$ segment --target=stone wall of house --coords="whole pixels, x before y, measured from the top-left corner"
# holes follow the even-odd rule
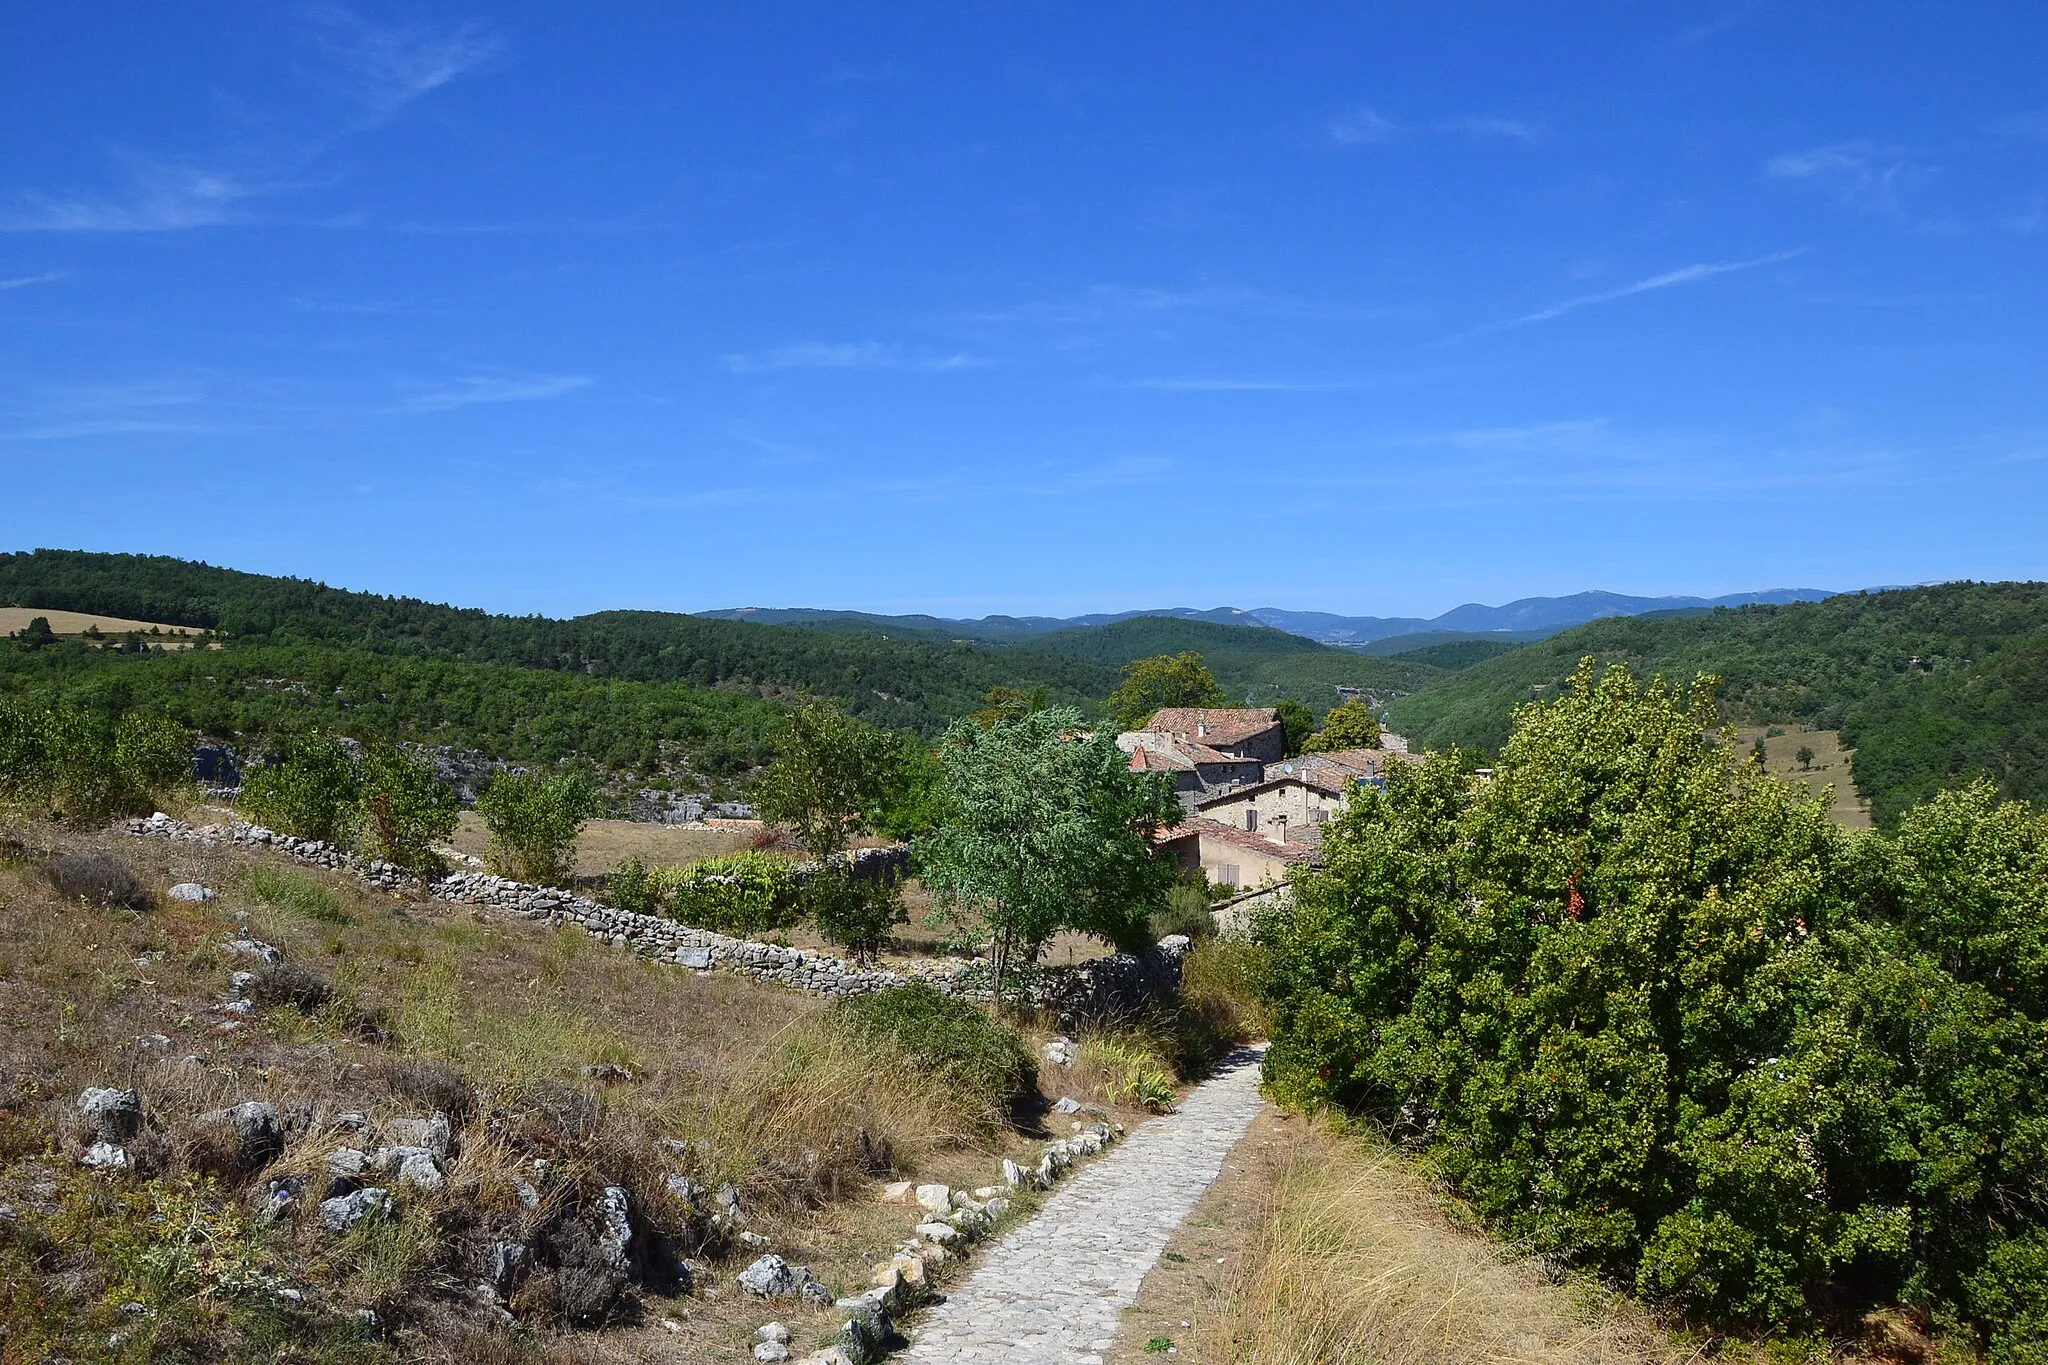
[[[244,822],[195,827],[160,813],[125,823],[134,836],[270,849],[311,865],[350,872],[379,890],[419,889],[439,900],[480,905],[548,924],[573,924],[621,949],[696,970],[726,970],[831,998],[859,995],[922,981],[945,993],[983,1001],[993,999],[985,965],[941,960],[902,969],[866,967],[823,953],[719,934],[661,917],[622,910],[565,891],[527,884],[479,871],[459,871],[434,880],[423,880],[381,860],[365,859],[325,842],[299,839]],[[1021,975],[1024,997],[1072,1024],[1129,1013],[1152,997],[1178,989],[1188,940],[1176,934],[1137,954],[1121,953],[1066,967],[1038,969]],[[900,879],[909,867],[908,847],[854,850],[842,856],[856,878]]]

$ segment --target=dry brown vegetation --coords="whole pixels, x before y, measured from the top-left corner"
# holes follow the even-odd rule
[[[1765,768],[1771,775],[1799,784],[1817,795],[1826,787],[1834,787],[1830,814],[1837,824],[1850,829],[1868,829],[1874,827],[1869,805],[1857,792],[1852,775],[1853,750],[1842,745],[1839,730],[1808,730],[1796,723],[1738,728],[1738,745],[1746,754],[1760,738],[1765,744]],[[1796,757],[1802,747],[1812,750],[1813,760],[1803,766]]]
[[[0,606],[0,636],[15,634],[25,628],[31,620],[41,616],[49,621],[53,633],[61,637],[82,636],[90,629],[97,628],[102,635],[111,636],[137,632],[147,635],[154,630],[162,637],[151,640],[169,649],[189,648],[197,632],[188,628],[162,623],[52,609]]]
[[[1172,1239],[1120,1328],[1110,1365],[1137,1365],[1165,1354],[1206,1365],[1594,1365],[1928,1365],[1976,1358],[1966,1350],[1950,1357],[1899,1314],[1872,1315],[1852,1340],[1782,1340],[1762,1345],[1669,1332],[1631,1301],[1584,1277],[1566,1275],[1493,1239],[1431,1179],[1426,1163],[1367,1136],[1268,1106],[1229,1155],[1221,1174]]]
[[[697,1359],[738,1346],[768,1313],[733,1290],[731,1272],[755,1254],[668,1192],[668,1175],[737,1188],[748,1230],[840,1291],[855,1289],[909,1228],[904,1210],[872,1202],[877,1174],[985,1185],[1006,1151],[1024,1155],[1031,1116],[990,1127],[986,1103],[837,1032],[820,1001],[738,977],[695,973],[622,954],[576,930],[555,930],[461,906],[371,894],[353,882],[249,852],[38,828],[14,831],[0,864],[0,1198],[19,1218],[0,1224],[0,1361],[40,1359],[121,1334],[113,1359]],[[456,1136],[441,1192],[408,1194],[402,1218],[338,1238],[313,1226],[327,1153],[365,1141],[335,1127],[338,1115],[364,1113],[371,1127],[447,1111]],[[593,1199],[607,1184],[626,1187],[649,1236],[696,1260],[710,1292],[664,1294],[653,1272],[616,1295],[585,1273]],[[149,1118],[125,1176],[84,1171],[75,1097],[94,1084],[137,1089]],[[153,892],[147,910],[62,895],[43,870],[50,853],[103,853]],[[271,1162],[243,1162],[200,1115],[246,1100],[271,1101],[285,1121],[283,1149]],[[507,1296],[516,1329],[473,1298],[478,1262],[495,1239],[515,1233],[537,1248],[541,1264]],[[237,1029],[220,1010],[233,972],[256,965],[222,947],[245,933],[282,948],[288,969],[258,975],[255,1013]],[[309,1177],[297,1213],[264,1227],[255,1215],[274,1182]],[[820,1311],[777,1307],[802,1339],[834,1326]],[[211,903],[168,901],[163,889],[192,879],[220,890]],[[387,1336],[364,1335],[351,1315],[364,1307],[379,1313]],[[304,1307],[280,1304],[266,1275],[305,1293]],[[173,1224],[208,1249],[162,1244]],[[521,1180],[541,1192],[538,1210],[521,1205]]]

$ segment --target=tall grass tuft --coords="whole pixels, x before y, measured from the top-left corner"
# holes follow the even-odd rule
[[[245,883],[251,895],[269,907],[322,923],[336,925],[351,925],[355,919],[343,909],[338,892],[313,874],[260,862],[249,869]]]

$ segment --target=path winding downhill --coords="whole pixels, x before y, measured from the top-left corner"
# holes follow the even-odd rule
[[[1173,1233],[1220,1171],[1225,1158],[1260,1110],[1259,1079],[1262,1047],[1236,1051],[1170,1115],[1150,1121],[1051,1195],[1037,1216],[987,1249],[969,1278],[909,1330],[913,1345],[896,1359],[909,1365],[996,1361],[1027,1365],[1099,1365],[1119,1322]]]

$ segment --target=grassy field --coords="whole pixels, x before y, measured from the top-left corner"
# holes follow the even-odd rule
[[[192,643],[187,628],[157,622],[141,621],[107,615],[39,608],[0,606],[0,636],[16,634],[37,616],[47,618],[55,635],[62,637],[83,636],[90,629],[97,628],[101,634],[109,636],[138,632],[145,634],[155,631],[168,638],[152,642],[173,649],[189,648]]]
[[[690,1222],[664,1182],[678,1168],[706,1187],[736,1186],[752,1233],[845,1293],[908,1231],[904,1209],[878,1205],[858,1139],[889,1149],[892,1175],[970,1186],[988,1184],[1003,1154],[1029,1155],[1043,1101],[991,1126],[989,1097],[844,1032],[818,1000],[755,982],[650,963],[587,937],[463,906],[382,895],[251,852],[35,828],[0,831],[0,1196],[20,1220],[0,1243],[0,1339],[7,1361],[51,1358],[540,1361],[738,1359],[765,1312],[732,1290],[731,1275],[759,1251],[730,1241],[695,1253],[714,1295],[632,1288],[597,1312],[603,1334],[574,1329],[574,1230],[603,1186],[627,1188],[647,1234],[685,1238]],[[451,1111],[455,1141],[443,1191],[410,1195],[404,1218],[374,1233],[337,1238],[316,1231],[308,1212],[265,1226],[250,1215],[274,1180],[321,1174],[327,1154],[353,1140],[334,1125],[347,1110],[367,1115],[372,1128],[439,1108]],[[137,1089],[149,1119],[125,1178],[84,1171],[74,1097],[93,1084]],[[509,1302],[520,1328],[500,1329],[466,1297],[480,1249],[515,1225],[547,1253]],[[282,1150],[260,1170],[225,1167],[202,1113],[251,1099],[273,1102],[286,1123]],[[147,894],[137,910],[60,896],[42,869],[47,851],[105,854],[130,871]],[[234,972],[254,964],[223,946],[247,934],[277,946],[306,992],[261,997],[245,1021],[221,1010]],[[828,1310],[777,1308],[804,1345],[833,1329]],[[220,890],[211,903],[168,901],[164,888],[193,879]],[[367,1339],[351,1324],[364,1307],[380,1314],[390,1339]],[[303,1305],[233,1287],[254,1282],[294,1285]],[[521,1208],[518,1181],[544,1191],[538,1212]]]
[[[1849,829],[1870,829],[1873,824],[1868,802],[1858,796],[1850,773],[1854,751],[1843,746],[1838,730],[1808,730],[1795,722],[1779,725],[1738,727],[1738,742],[1743,752],[1749,752],[1759,739],[1764,744],[1766,770],[1783,779],[1803,785],[1817,795],[1828,785],[1834,788],[1831,814],[1837,823]],[[1796,756],[1801,748],[1811,749],[1813,757],[1808,764],[1800,764]]]

